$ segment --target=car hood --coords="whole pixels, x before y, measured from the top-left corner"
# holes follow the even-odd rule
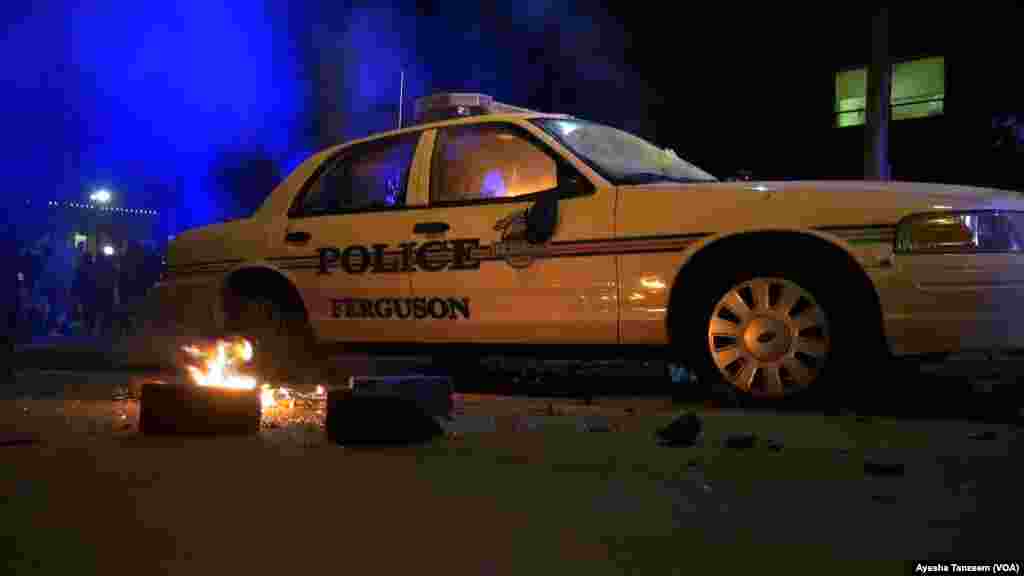
[[[683,184],[663,183],[620,187],[619,208],[624,228],[620,231],[649,234],[689,232],[720,232],[769,228],[800,228],[871,225],[893,225],[908,214],[947,210],[982,209],[1024,210],[1024,195],[1015,192],[967,186],[905,182],[841,181],[766,181],[762,182],[724,182]]]
[[[907,204],[916,206],[922,203],[934,203],[947,201],[956,204],[956,208],[993,207],[1004,202],[1020,202],[1024,197],[1019,193],[1003,190],[970,186],[911,182],[853,181],[797,181],[795,182],[754,182],[728,183],[748,188],[761,187],[778,190],[781,194],[807,194],[830,197],[838,201],[837,195],[856,194],[864,194],[876,201],[900,205]]]

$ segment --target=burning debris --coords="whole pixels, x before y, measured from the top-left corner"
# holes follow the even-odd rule
[[[234,341],[218,340],[211,349],[206,350],[194,345],[183,347],[183,351],[192,359],[201,362],[201,366],[189,365],[185,367],[192,381],[199,386],[247,390],[260,389],[261,408],[265,411],[294,409],[297,402],[326,401],[326,391],[323,386],[318,386],[313,393],[304,394],[285,386],[273,386],[269,383],[258,384],[256,376],[244,373],[243,366],[253,359],[253,348],[250,342],[244,338]]]
[[[258,391],[243,389],[174,383],[149,382],[143,385],[140,402],[139,429],[146,434],[250,434],[259,431],[261,420],[261,405]]]
[[[253,356],[253,349],[251,343],[243,338],[235,341],[218,340],[212,349],[204,351],[197,346],[186,346],[181,349],[192,358],[196,360],[203,360],[202,367],[187,364],[185,367],[189,375],[197,386],[237,389],[244,390],[254,390],[257,386],[257,379],[253,376],[245,374],[239,371],[240,366],[251,361]]]
[[[140,408],[140,430],[149,433],[252,433],[258,431],[261,425],[269,427],[290,422],[297,414],[296,406],[321,409],[326,399],[326,390],[320,385],[313,393],[305,394],[284,386],[273,386],[269,383],[260,383],[258,376],[245,370],[253,358],[253,346],[247,339],[219,339],[205,346],[194,344],[180,348],[185,356],[182,375],[173,382],[151,381],[142,385]]]

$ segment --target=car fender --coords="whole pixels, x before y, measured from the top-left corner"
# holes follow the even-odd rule
[[[674,277],[672,281],[669,294],[675,294],[677,285],[684,276],[687,268],[698,254],[715,247],[725,240],[762,233],[790,233],[820,240],[838,249],[849,258],[871,287],[870,299],[881,309],[879,292],[872,275],[868,273],[868,268],[871,264],[863,251],[858,250],[848,242],[837,236],[824,231],[803,228],[785,227],[759,227],[713,234],[700,239],[684,249]],[[666,317],[667,329],[671,335],[672,315],[671,305]]]

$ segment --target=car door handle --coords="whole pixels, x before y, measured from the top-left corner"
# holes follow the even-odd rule
[[[446,232],[450,229],[449,224],[442,222],[422,222],[414,224],[413,232],[416,234],[438,234]]]
[[[288,232],[285,237],[285,242],[295,244],[305,244],[311,240],[311,234],[307,232],[303,231],[297,231],[293,232]]]

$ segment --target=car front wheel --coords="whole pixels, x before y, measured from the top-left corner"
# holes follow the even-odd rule
[[[825,395],[835,398],[835,393],[855,383],[857,373],[876,359],[878,348],[865,320],[868,313],[831,274],[822,269],[810,271],[779,267],[738,274],[707,283],[698,296],[697,314],[690,317],[682,333],[686,335],[686,350],[699,380],[712,395],[740,403],[751,401],[770,402]]]

